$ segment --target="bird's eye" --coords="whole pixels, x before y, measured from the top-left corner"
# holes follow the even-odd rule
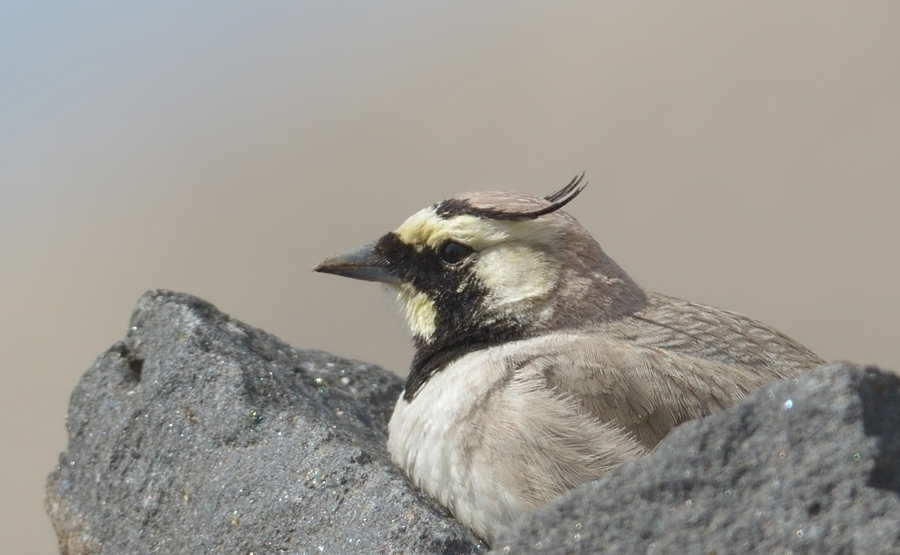
[[[449,264],[458,264],[475,251],[472,248],[453,241],[448,241],[439,246],[439,255],[443,261]]]

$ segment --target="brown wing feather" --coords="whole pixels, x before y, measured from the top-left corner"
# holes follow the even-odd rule
[[[654,295],[646,310],[591,333],[577,336],[554,352],[538,357],[534,361],[542,370],[549,386],[562,395],[575,397],[586,411],[604,421],[617,423],[631,432],[648,448],[652,448],[673,428],[684,421],[707,415],[737,402],[762,384],[794,375],[823,361],[801,345],[773,329],[744,316],[701,305]]]

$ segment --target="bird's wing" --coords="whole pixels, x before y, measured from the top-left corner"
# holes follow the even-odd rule
[[[610,325],[606,332],[641,346],[663,349],[671,352],[732,365],[742,365],[752,367],[763,373],[770,372],[776,377],[787,377],[824,361],[796,341],[767,325],[740,314],[679,299],[650,293],[646,308]]]
[[[574,397],[587,412],[606,422],[615,422],[632,433],[650,449],[674,427],[684,421],[703,416],[733,404],[764,383],[794,375],[821,362],[819,358],[800,345],[767,326],[740,315],[686,302],[666,299],[660,308],[653,307],[635,316],[636,320],[622,322],[589,333],[561,335],[557,342],[558,347],[535,356],[528,363],[532,371],[542,373],[547,384],[561,395]]]

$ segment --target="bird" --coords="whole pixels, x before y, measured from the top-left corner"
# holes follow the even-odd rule
[[[648,454],[676,425],[732,406],[764,383],[791,377],[824,362],[809,349],[771,327],[740,314],[652,292],[639,286],[576,219],[561,209],[578,196],[587,184],[582,174],[545,198],[517,192],[486,191],[460,194],[416,212],[395,230],[362,247],[323,260],[313,271],[382,283],[395,295],[410,330],[415,350],[408,375],[389,422],[387,447],[392,460],[419,486],[490,546],[503,529],[560,494],[605,475],[624,462]]]

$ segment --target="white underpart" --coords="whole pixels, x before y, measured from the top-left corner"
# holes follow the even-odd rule
[[[488,542],[493,542],[501,530],[537,506],[521,486],[524,476],[535,469],[534,461],[509,457],[503,449],[512,448],[519,452],[522,445],[539,443],[539,434],[575,434],[586,442],[598,445],[598,453],[607,445],[618,448],[609,428],[593,418],[578,413],[574,403],[558,397],[544,386],[543,372],[536,366],[514,370],[511,361],[524,352],[543,352],[550,345],[573,340],[564,334],[507,343],[465,355],[431,377],[410,403],[400,396],[389,424],[388,449],[394,462],[408,474],[414,483],[451,510],[456,518]],[[548,457],[565,459],[565,453],[554,452],[550,442],[545,442]],[[559,476],[549,474],[536,479],[554,483]],[[532,436],[524,442],[517,432]],[[536,452],[531,459],[543,457]]]
[[[499,353],[508,346],[499,346],[466,355],[446,369],[434,375],[420,391],[411,404],[404,399],[402,394],[395,407],[389,426],[388,448],[394,462],[406,471],[414,482],[452,511],[458,520],[471,527],[482,537],[488,537],[486,522],[492,526],[509,521],[527,509],[509,505],[510,499],[498,499],[498,493],[489,473],[485,473],[475,465],[462,446],[468,431],[458,424],[469,417],[481,397],[508,372]]]

